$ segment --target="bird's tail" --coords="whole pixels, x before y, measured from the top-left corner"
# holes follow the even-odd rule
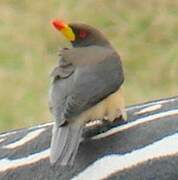
[[[69,165],[73,165],[73,162],[77,153],[79,145],[81,140],[81,136],[83,127],[82,125],[76,122],[74,123],[69,123],[61,127],[59,127],[56,125],[54,125],[53,130],[51,143],[50,156],[50,160],[51,164],[53,164],[58,160],[62,166]]]

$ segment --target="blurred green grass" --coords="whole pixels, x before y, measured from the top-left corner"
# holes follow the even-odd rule
[[[127,105],[155,99],[177,95],[178,85],[178,0],[151,0],[147,1],[133,0],[86,0],[82,1],[76,0],[50,0],[45,1],[39,0],[22,1],[18,0],[1,0],[0,7],[0,110],[0,132],[8,129],[25,127],[40,123],[49,121],[51,117],[48,110],[48,100],[47,96],[50,81],[49,78],[49,73],[58,60],[57,54],[58,48],[68,44],[64,38],[50,26],[50,19],[58,17],[67,21],[81,21],[95,26],[102,30],[108,37],[121,55],[125,69],[126,78],[125,85],[125,94]]]

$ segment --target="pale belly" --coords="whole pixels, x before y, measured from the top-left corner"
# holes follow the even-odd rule
[[[122,91],[120,88],[119,90],[109,96],[105,99],[103,100],[99,103],[88,110],[79,115],[76,119],[83,122],[86,122],[94,120],[100,119],[100,120],[104,118],[110,120],[108,121],[112,121],[118,117],[119,117],[122,115],[125,120],[127,118],[125,110],[124,98],[123,97]]]

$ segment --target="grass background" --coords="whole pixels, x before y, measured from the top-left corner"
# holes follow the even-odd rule
[[[122,57],[126,75],[125,88],[125,96],[127,105],[160,98],[172,96],[177,94],[178,86],[178,0],[151,0],[147,1],[135,0],[74,0],[29,0],[1,0],[0,7],[0,104],[0,132],[8,129],[25,127],[40,123],[49,121],[51,117],[48,110],[47,99],[49,84],[49,73],[58,60],[57,54],[58,48],[68,45],[65,39],[50,26],[50,19],[58,17],[68,22],[73,21],[81,21],[96,26],[104,32],[112,42]]]

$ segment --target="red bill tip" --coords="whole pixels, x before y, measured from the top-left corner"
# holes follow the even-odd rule
[[[57,19],[53,19],[55,20],[52,20],[52,23],[55,28],[59,30],[64,29],[62,28],[66,27],[66,24],[64,22]]]

